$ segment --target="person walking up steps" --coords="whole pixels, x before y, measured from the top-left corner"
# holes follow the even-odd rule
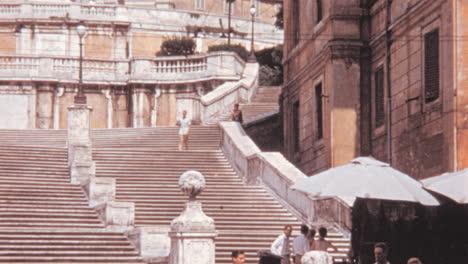
[[[190,131],[191,124],[191,120],[187,117],[187,111],[183,110],[181,119],[177,120],[177,124],[180,128],[179,129],[179,150],[188,150],[188,139]]]

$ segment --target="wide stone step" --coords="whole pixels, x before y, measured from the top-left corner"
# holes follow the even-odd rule
[[[12,172],[6,172],[0,171],[0,179],[5,180],[16,180],[20,179],[29,184],[36,183],[34,182],[49,183],[54,184],[58,183],[61,184],[65,183],[70,182],[70,177],[65,175],[63,176],[55,175],[57,176],[51,176],[40,174],[33,174],[25,175],[24,173]]]

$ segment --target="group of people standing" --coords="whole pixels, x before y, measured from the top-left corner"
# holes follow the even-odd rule
[[[316,230],[314,229],[309,229],[308,226],[304,225],[301,226],[301,234],[292,240],[292,252],[290,252],[291,245],[290,243],[290,239],[292,231],[292,225],[286,225],[283,230],[283,234],[279,235],[277,239],[273,243],[270,250],[273,254],[281,257],[281,264],[290,264],[292,256],[295,264],[302,264],[302,259],[305,254],[310,251],[319,251],[326,252],[330,249],[336,252],[338,249],[328,241],[326,239],[327,233],[327,229],[323,227],[319,228],[319,237],[315,240]]]
[[[290,238],[292,233],[292,226],[287,224],[284,228],[283,233],[277,237],[271,246],[270,252],[281,260],[281,264],[291,264],[291,257],[295,264],[332,264],[333,260],[328,253],[329,250],[338,251],[338,248],[326,240],[327,233],[327,229],[323,227],[319,228],[319,237],[315,239],[316,232],[314,229],[310,229],[305,225],[301,226],[301,234],[292,240],[292,252],[290,252],[291,248]],[[390,264],[387,258],[388,252],[388,248],[385,243],[379,242],[374,245],[374,252],[375,262],[372,264]],[[245,264],[245,252],[240,250],[234,250],[231,255],[233,264]],[[423,264],[419,258],[411,257],[405,264]]]

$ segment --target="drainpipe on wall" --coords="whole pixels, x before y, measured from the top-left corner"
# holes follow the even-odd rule
[[[391,22],[391,8],[392,0],[386,0],[386,21],[385,25],[386,41],[385,45],[386,45],[385,55],[386,61],[386,75],[387,97],[387,145],[388,163],[392,166],[392,110],[391,79],[391,47],[392,43],[390,26]]]

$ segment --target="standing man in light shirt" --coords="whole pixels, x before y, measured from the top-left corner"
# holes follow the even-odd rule
[[[180,128],[179,129],[179,150],[188,150],[188,139],[190,131],[191,124],[191,120],[187,117],[187,111],[183,110],[181,119],[177,120],[177,124]]]
[[[309,229],[306,225],[302,225],[300,230],[301,234],[294,239],[292,245],[295,261],[296,264],[301,264],[301,259],[304,254],[310,250],[310,242],[307,236]]]
[[[290,264],[290,244],[289,237],[291,236],[292,230],[292,226],[287,224],[284,228],[283,233],[275,240],[271,246],[271,252],[275,255],[282,257],[281,264]]]

